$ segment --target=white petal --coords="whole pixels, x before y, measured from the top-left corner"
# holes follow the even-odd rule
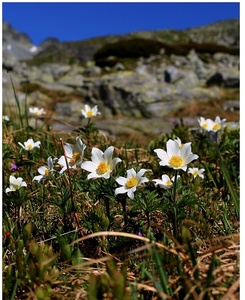
[[[192,161],[199,158],[199,156],[195,154],[191,154],[193,155],[189,155],[185,160],[185,163],[186,165],[190,163]]]
[[[47,165],[49,170],[53,170],[53,159],[50,157],[52,156],[48,157],[47,161]]]
[[[58,164],[62,166],[66,166],[66,161],[64,156],[61,156],[58,161]]]
[[[65,151],[65,155],[69,158],[71,158],[73,154],[74,146],[68,143],[65,143],[64,147]]]
[[[169,161],[170,158],[169,157],[166,151],[165,151],[161,149],[155,149],[154,151],[161,160],[163,163],[160,165],[167,165]]]
[[[115,147],[111,146],[107,148],[104,153],[104,157],[106,161],[110,161],[112,158],[113,153],[114,149],[114,148]]]
[[[103,161],[103,153],[100,149],[96,148],[93,148],[92,151],[91,159],[93,163],[94,162],[97,165],[101,162]]]
[[[138,179],[144,175],[144,173],[148,170],[144,169],[143,169],[139,170],[139,171],[136,176],[137,178]]]
[[[37,175],[39,176],[35,176],[32,181],[36,180],[36,181],[40,182],[40,180],[45,176],[41,175]]]
[[[14,176],[10,175],[9,180],[10,184],[11,184],[15,183],[16,179]]]
[[[191,150],[192,152],[191,147],[191,143],[188,143],[184,144],[182,148],[180,150],[180,155],[183,159],[185,162],[186,158],[188,158],[191,154]]]
[[[105,178],[106,179],[110,178],[110,175],[111,171],[108,171],[108,172],[101,175],[99,177]]]
[[[39,141],[36,142],[32,145],[35,147],[41,148],[40,147],[41,142]]]
[[[63,167],[60,171],[59,173],[62,174],[66,169],[67,171],[67,166],[66,165],[64,166]]]
[[[94,162],[89,161],[85,161],[87,162],[83,162],[81,165],[81,168],[89,172],[96,172],[97,166]]]
[[[168,140],[166,144],[167,153],[169,157],[172,157],[174,155],[179,155],[179,153],[180,149],[177,141],[172,140]]]
[[[81,152],[82,156],[84,151],[85,150],[86,146],[81,140],[78,136],[76,139],[76,141],[75,148],[77,149],[80,154]]]
[[[131,177],[136,178],[136,173],[134,169],[132,168],[128,170],[127,171],[127,178],[133,178]]]
[[[177,170],[178,169],[183,169],[181,170],[186,171],[187,167],[187,165],[185,165],[179,168],[173,168]]]
[[[21,187],[25,187],[23,186],[27,187],[27,186],[26,182],[22,182],[21,185]]]
[[[24,180],[23,179],[22,177],[18,177],[16,180],[17,183],[20,184],[22,184],[20,183]]]
[[[90,172],[92,173],[88,174],[87,179],[98,178],[102,176],[100,176],[95,172]]]
[[[86,113],[91,110],[91,107],[89,105],[85,104],[85,109]]]
[[[117,163],[121,162],[122,160],[119,158],[114,158],[111,163],[110,166],[111,164],[111,169],[114,169]]]
[[[116,179],[116,181],[117,183],[124,186],[126,184],[127,180],[127,178],[120,176]]]
[[[26,147],[20,142],[18,142],[19,145],[25,149]]]
[[[214,119],[214,123],[216,123],[220,124],[221,120],[219,116],[216,116],[215,121]]]
[[[116,188],[115,191],[115,195],[120,194],[126,193],[127,191],[123,185],[122,187]]]
[[[136,187],[134,187],[130,189],[127,191],[127,194],[130,199],[134,199],[134,192],[136,191]]]
[[[33,145],[34,144],[34,140],[31,138],[27,140],[26,143],[27,144],[32,144]]]
[[[165,182],[166,185],[166,182],[170,180],[169,176],[165,174],[163,174],[162,177],[162,181]]]
[[[156,185],[160,184],[158,185],[164,185],[165,184],[164,181],[163,181],[159,179],[153,179],[152,181],[156,182]]]
[[[48,170],[47,167],[43,166],[39,167],[38,170],[39,174],[44,175],[45,175],[45,171]]]
[[[145,177],[141,177],[138,183],[138,185],[141,184],[145,183],[149,181],[149,179]]]

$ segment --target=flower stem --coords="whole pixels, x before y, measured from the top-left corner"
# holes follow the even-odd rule
[[[173,233],[174,237],[178,240],[178,223],[177,218],[178,212],[176,200],[176,196],[177,182],[177,175],[178,171],[176,169],[175,171],[174,179],[173,196],[173,206],[174,204],[173,213]]]
[[[122,206],[123,210],[124,224],[124,226],[127,226],[127,218],[126,203],[126,198],[123,197],[121,201]]]
[[[64,140],[60,139],[62,148],[64,155],[67,168],[68,177],[70,190],[70,195],[72,207],[72,214],[73,214],[77,224],[78,228],[82,228],[81,227],[77,213],[74,202],[73,193],[72,183],[71,178],[70,169],[66,154],[64,146],[63,141]],[[82,231],[79,231],[82,236],[83,236]]]

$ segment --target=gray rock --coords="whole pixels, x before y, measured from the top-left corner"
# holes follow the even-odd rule
[[[164,74],[165,82],[170,83],[174,83],[181,78],[183,78],[184,74],[177,68],[174,66],[169,66],[165,69]]]

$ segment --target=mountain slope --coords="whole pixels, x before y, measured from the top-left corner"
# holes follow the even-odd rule
[[[104,36],[73,42],[60,42],[56,39],[50,39],[45,41],[38,47],[38,51],[34,52],[29,52],[33,45],[27,36],[16,32],[9,24],[3,23],[3,49],[6,50],[6,45],[12,45],[13,49],[11,55],[16,57],[21,60],[26,59],[30,60],[28,64],[39,65],[43,63],[60,63],[71,64],[76,63],[83,64],[94,59],[95,54],[106,45],[110,45],[114,43],[140,38],[149,40],[153,42],[159,42],[168,45],[187,45],[191,43],[196,44],[203,44],[224,46],[230,49],[234,49],[238,50],[240,42],[239,29],[240,24],[239,20],[226,20],[205,26],[183,30],[167,30],[145,31],[140,31],[122,35],[112,35]],[[11,52],[4,51],[5,54]]]

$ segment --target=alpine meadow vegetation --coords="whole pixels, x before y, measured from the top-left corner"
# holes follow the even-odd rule
[[[2,228],[3,234],[2,255],[3,299],[46,299],[116,299],[121,300],[176,299],[180,300],[195,299],[239,299],[240,291],[240,234],[240,206],[239,202],[240,180],[239,150],[240,144],[240,130],[226,125],[226,120],[217,116],[215,120],[199,118],[200,127],[194,131],[184,124],[175,126],[170,134],[164,134],[149,143],[147,147],[131,147],[124,141],[119,143],[101,133],[93,120],[100,115],[99,108],[81,104],[81,114],[84,118],[82,127],[70,132],[54,132],[51,127],[52,117],[42,108],[28,108],[28,99],[21,103],[13,86],[16,103],[16,115],[5,110],[2,118],[3,180]],[[35,117],[35,126],[30,126],[29,117]]]

